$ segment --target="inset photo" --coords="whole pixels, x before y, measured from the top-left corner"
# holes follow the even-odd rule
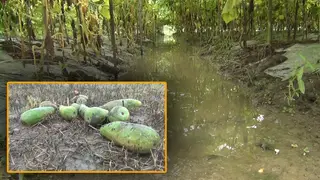
[[[122,173],[126,172],[139,173],[167,173],[167,86],[166,82],[8,82],[7,87],[7,172],[12,173],[41,173],[45,172],[56,173]]]

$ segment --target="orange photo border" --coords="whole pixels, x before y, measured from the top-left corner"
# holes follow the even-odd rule
[[[6,133],[7,137],[6,144],[6,165],[7,173],[14,173],[31,174],[35,173],[44,174],[48,173],[51,174],[98,174],[96,173],[105,174],[159,174],[163,174],[167,173],[168,163],[167,146],[168,142],[167,135],[167,93],[168,89],[167,86],[167,82],[163,81],[116,81],[112,82],[108,81],[96,81],[98,82],[92,81],[45,81],[41,82],[37,81],[8,81],[6,88]],[[164,153],[165,157],[164,159],[165,163],[163,171],[103,171],[99,170],[95,171],[88,170],[74,171],[13,171],[9,170],[9,132],[9,98],[8,94],[9,90],[9,85],[12,84],[98,84],[154,84],[163,84],[165,89],[164,98],[164,125],[165,123],[164,138],[165,143],[164,146]]]

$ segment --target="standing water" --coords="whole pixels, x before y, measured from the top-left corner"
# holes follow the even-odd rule
[[[301,116],[293,117],[283,113],[278,113],[253,107],[250,99],[244,90],[221,78],[208,60],[201,59],[196,53],[197,49],[182,43],[178,45],[162,45],[146,53],[143,59],[138,59],[137,70],[143,70],[144,75],[143,79],[168,81],[168,152],[169,158],[167,175],[155,176],[160,179],[216,179],[221,180],[246,179],[264,179],[268,180],[279,179],[320,179],[319,166],[319,138],[317,142],[308,135],[305,125],[301,124]],[[137,175],[137,179],[141,179],[141,175]],[[310,124],[306,126],[314,126]]]

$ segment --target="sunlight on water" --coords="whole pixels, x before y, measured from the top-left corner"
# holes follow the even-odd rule
[[[164,39],[162,40],[166,43],[174,43],[176,42],[173,36],[174,33],[176,32],[174,27],[166,25],[164,26],[163,27]]]

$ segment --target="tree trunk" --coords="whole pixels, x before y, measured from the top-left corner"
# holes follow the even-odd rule
[[[103,28],[103,33],[109,35],[110,35],[109,30],[108,22],[106,18],[104,16],[103,19],[102,23],[103,25],[102,24]]]
[[[154,47],[156,45],[157,37],[156,28],[157,20],[157,16],[154,12],[153,10],[154,21],[153,28],[153,37],[154,35],[153,42]]]
[[[143,55],[143,43],[142,45],[143,37],[143,23],[142,16],[143,18],[142,13],[143,8],[142,5],[142,0],[139,0],[138,3],[138,14],[139,18],[138,16],[139,28],[139,32],[140,48],[140,53],[142,57]]]
[[[113,58],[115,62],[115,67],[116,69],[118,64],[117,55],[117,48],[115,40],[115,26],[114,17],[113,8],[114,10],[113,5],[113,0],[109,0],[109,5],[110,21],[110,28],[111,40],[113,52]],[[115,80],[119,79],[118,78],[118,71],[115,75]]]
[[[78,27],[80,32],[81,38],[81,43],[83,48],[84,54],[83,58],[85,63],[86,61],[86,47],[87,39],[83,29],[82,22],[83,24],[83,18],[81,8],[79,4],[75,6],[76,10],[79,23]]]
[[[121,9],[120,16],[123,22],[123,32],[126,39],[127,40],[128,40],[128,36],[127,23],[126,14],[125,16],[126,8],[127,8],[126,5],[122,4],[121,7]],[[122,42],[122,39],[121,40]]]
[[[221,30],[220,26],[221,22],[221,18],[220,13],[221,15],[220,10],[220,0],[217,0],[216,3],[216,13],[217,17],[216,22],[216,26],[215,33],[216,31],[215,35],[219,35],[220,33],[220,28]]]
[[[238,26],[238,32],[242,33],[243,26],[240,24],[243,24],[242,20],[243,22],[243,19],[239,18],[239,24],[237,24]],[[242,14],[241,7],[238,7],[239,17],[242,17]]]
[[[60,16],[62,23],[63,21],[63,25],[62,26],[64,30],[65,31],[61,33],[64,33],[66,37],[66,41],[69,45],[70,40],[69,42],[69,38],[66,25],[66,21],[64,8],[65,0],[62,0],[61,3],[61,18]]]
[[[291,40],[290,39],[291,30],[290,19],[289,8],[288,4],[288,0],[285,0],[285,6],[286,18],[286,22],[287,36],[287,41]]]
[[[28,0],[25,1],[26,6],[25,11],[26,9],[26,16],[27,14],[26,19],[27,29],[29,40],[30,45],[31,43],[32,42],[30,41],[35,40],[36,36],[35,38],[35,35],[32,24],[31,18],[28,16],[31,16],[30,9],[30,1]]]
[[[298,19],[298,14],[299,4],[299,0],[296,0],[295,10],[294,21],[294,31],[293,40],[296,40],[297,31]]]
[[[318,40],[320,44],[320,10],[318,13]],[[320,1],[318,1],[318,7],[320,7]]]
[[[250,26],[250,33],[251,35],[255,35],[254,20],[254,0],[250,0],[249,7],[248,11],[249,10]]]
[[[302,4],[303,4],[302,8],[303,14],[304,28],[304,36],[307,40],[307,21],[306,6],[306,0],[302,0]]]
[[[247,48],[247,9],[246,0],[244,0],[242,1],[243,13],[243,33],[242,38],[243,44],[243,48]]]
[[[117,29],[116,32],[117,30],[117,35],[119,39],[119,46],[122,46],[123,44],[122,40],[123,36],[122,38],[121,26],[120,28],[121,24],[120,22],[121,22],[118,18],[118,22],[117,20],[118,24],[119,25],[115,28]]]
[[[272,52],[272,33],[273,29],[272,22],[272,10],[273,12],[272,4],[272,0],[268,0],[268,35],[267,42],[269,46],[269,52],[271,56]]]

